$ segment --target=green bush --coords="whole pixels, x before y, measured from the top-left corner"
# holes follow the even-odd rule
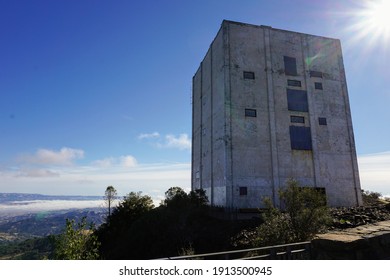
[[[284,211],[274,207],[270,201],[266,201],[268,208],[263,215],[264,223],[257,228],[258,235],[254,242],[254,246],[261,246],[281,244],[304,241],[309,240],[322,230],[326,229],[327,225],[330,221],[325,195],[314,188],[308,187],[300,187],[298,183],[294,180],[289,180],[285,189],[279,191],[279,195]]]
[[[99,250],[100,243],[97,238],[93,233],[93,225],[90,225],[89,230],[87,227],[86,219],[85,217],[76,225],[74,220],[66,219],[66,226],[63,233],[58,236],[56,241],[55,250],[55,258],[62,260],[92,260],[99,258],[98,248]]]

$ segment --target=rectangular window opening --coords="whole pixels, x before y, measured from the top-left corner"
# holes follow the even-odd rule
[[[319,120],[319,125],[327,125],[327,119],[323,117],[320,117]]]
[[[289,80],[287,81],[288,85],[288,86],[301,87],[301,81],[297,80]]]
[[[292,57],[284,56],[284,62],[285,74],[288,75],[293,76],[297,76],[297,71],[296,58]]]
[[[243,74],[243,78],[246,79],[253,79],[251,80],[255,79],[255,74],[254,72],[244,71]]]
[[[308,105],[307,92],[303,90],[287,89],[288,110],[292,111],[307,112],[308,112]]]
[[[311,69],[310,73],[310,77],[316,77],[321,78],[323,77],[323,73],[319,71],[312,71]]]
[[[239,190],[240,196],[246,196],[247,194],[247,187],[239,187]]]
[[[323,90],[323,86],[321,82],[315,82],[315,89],[322,90]]]
[[[298,126],[290,126],[290,133],[291,149],[296,150],[312,150],[312,146],[311,131],[310,127]]]
[[[257,111],[254,109],[245,109],[245,116],[248,117],[257,117]]]
[[[301,116],[290,116],[290,119],[291,123],[305,123],[305,118]]]

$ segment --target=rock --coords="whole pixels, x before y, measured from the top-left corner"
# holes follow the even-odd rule
[[[386,220],[390,220],[390,203],[385,205],[365,206],[355,207],[345,208],[347,207],[334,208],[330,209],[330,213],[333,219],[332,227],[342,229],[350,227],[354,227],[358,226]]]
[[[340,231],[335,231],[317,235],[315,239],[312,242],[312,251],[314,259],[347,259],[351,260],[356,259],[390,259],[390,221],[383,221],[374,224],[361,226]]]

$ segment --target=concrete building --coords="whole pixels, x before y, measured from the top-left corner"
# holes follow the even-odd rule
[[[193,79],[192,189],[204,188],[211,204],[233,209],[250,209],[262,207],[264,197],[270,197],[276,205],[279,205],[278,190],[286,185],[286,181],[290,178],[296,179],[300,184],[325,190],[329,206],[351,206],[361,204],[362,200],[350,108],[340,42],[340,40],[276,29],[266,26],[259,26],[229,21],[224,21]]]

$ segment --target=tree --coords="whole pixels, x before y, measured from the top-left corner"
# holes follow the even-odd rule
[[[62,260],[93,260],[99,258],[99,249],[100,243],[97,239],[97,236],[93,234],[94,226],[91,224],[88,230],[87,228],[86,217],[83,217],[81,221],[76,225],[74,220],[66,219],[66,226],[63,233],[57,237],[55,244],[55,258]]]
[[[170,187],[165,193],[165,198],[163,202],[162,200],[162,205],[164,206],[179,207],[183,205],[186,205],[188,201],[188,195],[182,188],[178,187]]]
[[[192,191],[191,191],[189,195],[189,200],[190,198],[191,203],[197,206],[205,206],[209,202],[206,193],[207,192],[203,189],[196,189]]]
[[[100,248],[101,255],[105,258],[118,258],[119,255],[129,253],[122,251],[126,248],[129,248],[132,237],[129,233],[134,223],[148,212],[154,208],[153,200],[150,196],[144,195],[140,192],[131,192],[123,198],[123,199],[113,211],[108,222],[101,225],[97,231],[98,240],[103,244]]]
[[[269,209],[263,214],[264,223],[257,228],[258,236],[254,242],[256,246],[271,245],[305,241],[311,239],[316,234],[323,230],[330,221],[325,195],[316,189],[311,187],[302,187],[294,180],[289,180],[285,189],[278,192],[284,208],[283,212],[279,209],[275,208],[269,200],[266,203]]]
[[[130,193],[123,198],[123,199],[113,211],[110,217],[109,223],[105,224],[105,226],[100,226],[103,231],[105,230],[113,233],[116,232],[120,234],[127,228],[132,225],[132,223],[149,211],[153,209],[154,207],[153,201],[151,197],[147,195],[144,195],[140,192],[130,192]]]
[[[115,201],[117,194],[117,193],[116,189],[112,186],[108,186],[106,189],[105,194],[105,201],[107,205],[108,209],[108,217],[112,216],[111,215],[111,209],[114,201]]]
[[[190,207],[194,206],[196,207],[203,206],[207,205],[208,201],[205,190],[201,189],[197,189],[192,191],[188,194],[180,187],[170,187],[165,193],[165,200],[160,205],[176,208],[185,206]]]

